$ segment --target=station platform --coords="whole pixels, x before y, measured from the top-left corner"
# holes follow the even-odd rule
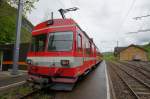
[[[25,83],[25,82],[27,78],[27,72],[25,71],[19,71],[19,74],[17,75],[11,75],[11,72],[9,71],[0,71],[0,91],[1,91],[8,88],[15,86],[20,85],[24,83]]]
[[[109,85],[107,73],[106,65],[105,61],[104,61],[100,63],[99,66],[86,76],[83,80],[78,82],[75,87],[71,92],[58,92],[55,97],[55,99],[110,99]]]
[[[24,70],[18,70],[19,74],[17,75],[11,75],[11,70],[7,70],[9,71],[0,71],[0,79],[3,78],[8,77],[12,77],[24,75],[28,72]]]

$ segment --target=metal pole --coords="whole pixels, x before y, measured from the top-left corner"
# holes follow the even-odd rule
[[[3,52],[0,52],[0,71],[2,71],[3,58]]]
[[[18,9],[17,23],[16,32],[16,41],[14,47],[13,60],[13,64],[12,75],[17,75],[18,73],[18,64],[19,56],[20,42],[20,35],[21,29],[22,19],[23,5],[23,0],[19,0]]]
[[[117,41],[117,47],[119,47],[119,41]]]

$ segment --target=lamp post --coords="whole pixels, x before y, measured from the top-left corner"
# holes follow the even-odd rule
[[[23,5],[23,0],[19,0],[18,9],[17,23],[16,32],[16,41],[14,46],[13,61],[12,75],[17,75],[18,73],[18,65],[19,55],[20,43],[20,39],[21,29],[22,19]]]

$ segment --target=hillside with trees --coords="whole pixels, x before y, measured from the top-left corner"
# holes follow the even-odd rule
[[[10,3],[11,0],[0,0],[0,44],[13,43],[14,43],[15,39],[16,31],[16,24],[17,14],[17,10],[16,8],[11,6],[12,2]],[[22,21],[21,37],[21,43],[27,43],[31,41],[31,31],[33,27],[33,25],[26,19],[25,15],[25,12],[26,14],[29,10],[30,12],[32,7],[28,7],[30,8],[28,9],[25,7],[30,5],[25,5],[24,9],[24,13],[25,11]],[[34,0],[29,0],[32,1],[36,1]],[[33,2],[32,5],[30,6],[33,6]],[[12,4],[15,5],[15,4],[16,3]]]
[[[148,51],[148,57],[150,61],[150,43],[142,46],[142,47]]]

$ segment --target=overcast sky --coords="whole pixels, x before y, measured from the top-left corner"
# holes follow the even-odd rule
[[[150,14],[150,0],[39,0],[38,4],[37,2],[36,4],[36,8],[32,10],[32,12],[28,15],[28,19],[35,25],[50,18],[50,12],[53,11],[54,13],[54,18],[59,18],[61,17],[57,10],[61,8],[79,7],[78,8],[80,9],[78,11],[67,14],[67,18],[72,18],[80,25],[83,30],[87,32],[89,36],[93,38],[96,44],[102,52],[109,51],[113,51],[114,47],[117,45],[117,41],[119,41],[119,46],[126,46],[130,44],[144,44],[148,42],[150,42],[150,32],[131,33],[127,33],[130,32],[134,32],[139,30],[140,29],[149,29],[150,23],[150,17],[143,18],[139,20],[135,20],[132,18],[139,16]]]

